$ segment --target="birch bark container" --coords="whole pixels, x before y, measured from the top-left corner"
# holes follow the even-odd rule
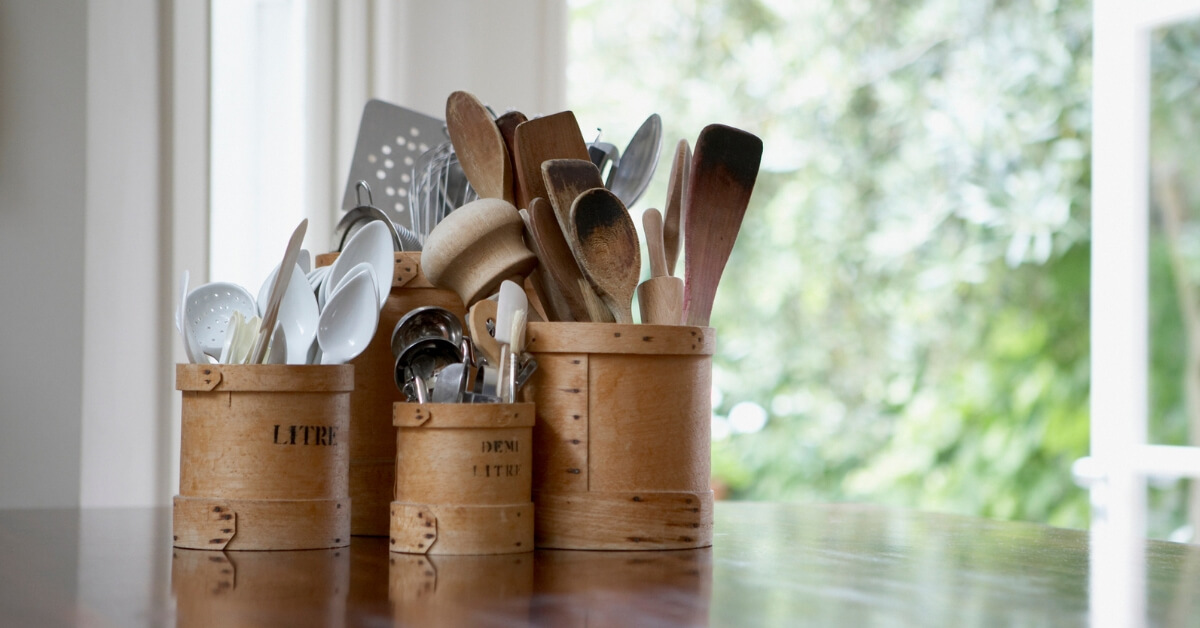
[[[435,288],[423,274],[420,252],[397,252],[391,291],[381,311],[379,326],[375,337],[362,354],[349,363],[355,365],[355,389],[350,398],[349,472],[350,494],[353,501],[351,516],[351,535],[387,536],[389,532],[389,506],[393,494],[396,453],[394,431],[391,420],[392,404],[406,399],[394,382],[394,359],[390,346],[391,335],[398,321],[408,312],[419,307],[434,306],[445,308],[464,322],[466,314],[465,308],[457,294],[450,290]],[[330,265],[339,253],[327,253],[317,257],[317,266]]]
[[[535,418],[533,403],[476,404],[470,403],[421,404],[395,403],[393,418],[396,428],[396,498],[391,505],[390,551],[419,554],[507,554],[533,551],[534,507],[531,498],[532,429]]]
[[[533,493],[537,511],[536,546],[549,548],[626,550],[699,548],[712,545],[713,494],[710,487],[711,360],[715,347],[714,329],[683,326],[530,322],[527,345],[540,365],[521,396],[535,405]]]
[[[176,367],[176,387],[182,391],[180,490],[173,503],[174,546],[183,548],[217,550],[285,550],[339,547],[349,545],[351,501],[348,492],[347,466],[350,392],[353,388],[354,367],[350,365],[217,365],[181,364]]]

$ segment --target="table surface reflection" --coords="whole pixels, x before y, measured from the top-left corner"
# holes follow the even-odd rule
[[[210,552],[171,548],[169,509],[0,510],[0,626],[231,626],[235,625],[336,626],[558,626],[953,625],[1087,625],[1089,618],[1089,535],[1083,531],[868,506],[721,502],[716,506],[714,547],[696,550],[631,552],[540,551],[506,556],[421,556],[389,553],[385,538],[355,537],[348,548],[286,552]],[[1152,625],[1193,625],[1200,620],[1200,546],[1149,541],[1144,547],[1147,622]]]

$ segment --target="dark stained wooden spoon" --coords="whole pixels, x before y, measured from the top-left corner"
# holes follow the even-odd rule
[[[527,117],[519,111],[509,111],[498,117],[495,122],[505,143],[513,174],[511,178],[512,190],[512,201],[519,197],[519,177],[515,175],[517,171],[516,158],[515,135],[516,126],[527,121]]]
[[[615,194],[606,188],[601,187],[588,190],[577,197],[570,211],[576,239],[577,260],[584,274],[618,323],[630,324],[634,322],[632,314],[632,298],[639,281],[641,270],[641,250],[635,226],[625,206]]]
[[[697,140],[685,194],[685,203],[683,211],[684,241],[687,248],[685,258],[685,320],[688,325],[708,326],[718,284],[733,247],[752,193],[761,161],[763,146],[761,139],[751,133],[721,124],[712,124],[702,130]]]
[[[566,304],[571,318],[576,321],[594,321],[589,315],[586,298],[581,288],[581,282],[591,291],[590,285],[584,278],[572,251],[563,234],[554,211],[546,200],[540,197],[532,200],[529,210],[531,231],[537,246],[540,264],[546,271],[552,285],[547,287],[561,295]]]
[[[600,170],[590,160],[570,159],[549,159],[542,163],[541,170],[548,201],[553,208],[563,233],[569,243],[575,227],[570,220],[571,207],[578,196],[587,190],[599,187],[605,187]]]

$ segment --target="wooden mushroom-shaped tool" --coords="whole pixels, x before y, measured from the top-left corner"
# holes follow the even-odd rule
[[[642,324],[677,325],[682,324],[684,285],[682,279],[667,274],[667,264],[663,242],[663,219],[658,209],[648,209],[643,214],[643,225],[646,238],[651,271],[651,277],[637,287],[637,292]]]
[[[523,243],[524,224],[516,208],[510,203],[501,199],[482,198],[465,205],[447,215],[428,235],[422,251],[422,265],[429,281],[436,286],[452,290],[460,296],[464,304],[468,306],[496,292],[503,279],[525,278],[537,265],[537,258]]]
[[[636,230],[627,210],[618,197],[606,188],[595,188],[582,193],[573,203],[571,214],[576,240],[577,259],[585,276],[618,323],[632,324],[632,297],[637,286],[641,270],[641,253]]]

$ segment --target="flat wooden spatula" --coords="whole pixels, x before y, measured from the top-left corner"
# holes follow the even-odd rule
[[[574,114],[569,110],[519,123],[515,130],[514,142],[516,149],[515,167],[518,183],[516,187],[519,193],[516,202],[518,208],[526,208],[534,197],[548,198],[542,176],[541,164],[546,160],[563,158],[589,160],[588,150]]]
[[[752,193],[760,165],[763,148],[762,140],[751,133],[721,124],[712,124],[702,130],[696,143],[684,198],[683,216],[685,256],[685,321],[690,326],[708,326],[718,284],[733,247]]]

